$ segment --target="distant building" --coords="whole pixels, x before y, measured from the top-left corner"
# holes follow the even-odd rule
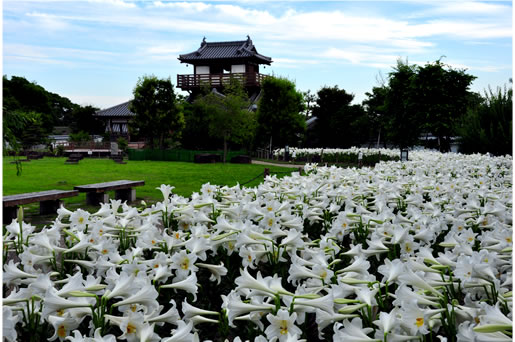
[[[105,131],[110,133],[111,140],[116,141],[120,136],[130,141],[130,136],[129,132],[128,123],[131,118],[135,116],[135,113],[131,112],[129,108],[131,101],[128,101],[121,104],[105,109],[97,111],[94,115],[105,122]]]
[[[239,41],[215,42],[207,42],[205,37],[200,45],[199,49],[190,53],[180,55],[178,59],[183,63],[193,64],[193,74],[177,75],[177,87],[188,92],[192,95],[198,94],[203,87],[209,87],[223,93],[224,84],[227,84],[231,77],[237,78],[243,81],[244,86],[252,100],[258,96],[262,80],[268,76],[260,73],[260,65],[270,65],[273,60],[269,57],[259,54],[251,39],[247,35],[247,40]]]
[[[192,99],[205,86],[219,95],[223,95],[223,89],[232,76],[242,80],[250,101],[249,109],[254,111],[258,108],[256,104],[260,97],[260,88],[262,80],[268,76],[260,73],[260,65],[269,65],[273,62],[271,58],[258,53],[251,39],[247,35],[247,40],[222,42],[206,42],[204,37],[199,49],[187,54],[180,55],[178,59],[183,63],[192,64],[194,68],[194,73],[187,75],[177,75],[177,87],[190,93]],[[115,141],[120,137],[126,138],[130,143],[129,120],[136,115],[129,109],[131,100],[106,109],[97,111],[95,115],[105,122],[106,132],[110,132],[111,140]]]

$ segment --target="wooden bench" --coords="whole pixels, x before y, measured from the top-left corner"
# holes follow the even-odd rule
[[[86,192],[86,203],[90,205],[97,205],[108,202],[109,198],[106,192],[107,191],[115,190],[115,199],[132,202],[136,200],[136,190],[132,188],[145,185],[145,181],[118,180],[120,181],[115,181],[77,186],[73,187],[80,192]]]
[[[9,224],[17,215],[17,209],[19,205],[31,203],[40,202],[40,214],[49,214],[56,213],[61,203],[60,199],[70,197],[76,196],[80,193],[75,190],[48,190],[46,191],[27,193],[5,196],[3,196],[3,224]]]
[[[78,162],[84,157],[80,154],[70,154],[65,162],[65,164],[78,164]]]

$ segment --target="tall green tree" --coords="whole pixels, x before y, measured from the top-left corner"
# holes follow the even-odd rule
[[[390,142],[402,148],[412,146],[416,144],[420,136],[423,122],[416,108],[416,100],[412,95],[411,91],[413,82],[417,71],[415,66],[399,60],[397,65],[389,75],[388,84],[388,90],[385,97],[385,126],[387,136]]]
[[[315,94],[311,93],[311,90],[306,90],[308,91],[302,92],[304,102],[305,110],[304,112],[307,120],[312,114],[312,110],[317,98]]]
[[[504,89],[499,88],[495,91],[488,89],[485,93],[483,101],[471,107],[465,116],[463,117],[461,125],[458,131],[461,137],[460,146],[460,151],[466,153],[491,153],[495,155],[499,155],[512,154],[512,133],[513,105],[512,100],[513,92],[512,88],[507,89],[505,85]]]
[[[456,126],[466,112],[467,107],[474,97],[468,88],[475,77],[466,73],[465,70],[457,70],[445,65],[438,60],[433,63],[429,63],[423,66],[410,65],[406,62],[399,60],[396,67],[389,75],[387,90],[384,103],[385,119],[385,126],[389,141],[400,147],[408,147],[417,143],[422,132],[431,133],[437,138],[439,150],[445,152],[450,150],[450,137],[456,134]]]
[[[368,97],[362,102],[362,104],[367,114],[369,125],[370,123],[370,132],[373,137],[377,137],[376,146],[378,149],[382,141],[385,146],[386,140],[384,137],[385,117],[385,101],[388,90],[387,86],[383,85],[384,86],[373,87],[372,91],[371,93],[367,92],[364,94]]]
[[[282,147],[286,145],[297,145],[304,135],[306,128],[305,117],[302,113],[304,109],[302,93],[296,90],[295,84],[288,79],[270,76],[264,79],[261,85],[262,96],[258,105],[257,118],[257,129],[256,140],[258,144],[265,145],[271,144],[271,147],[278,146]]]
[[[437,138],[438,146],[441,152],[445,152],[450,151],[450,138],[456,134],[456,127],[466,112],[472,96],[469,88],[472,82],[476,77],[468,74],[463,70],[454,69],[437,60],[433,63],[429,63],[416,69],[416,73],[412,82],[409,94],[410,101],[414,104],[411,108],[413,114],[424,122],[423,130],[430,133]]]
[[[248,97],[241,83],[238,79],[231,79],[229,83],[224,88],[224,94],[216,93],[212,92],[204,96],[198,98],[193,105],[199,113],[201,112],[209,114],[203,120],[208,122],[207,127],[210,138],[219,139],[223,141],[223,160],[225,164],[229,144],[248,145],[252,138],[255,131],[255,114],[249,110],[249,102]]]
[[[337,85],[333,87],[324,87],[319,90],[316,104],[313,109],[313,115],[317,117],[314,133],[315,145],[322,147],[350,147],[361,143],[368,140],[368,129],[367,124],[368,120],[361,105],[351,105],[355,95],[347,93],[344,89],[339,89]]]
[[[221,142],[219,138],[211,137],[209,133],[209,125],[211,118],[211,113],[206,106],[201,105],[201,101],[197,101],[202,97],[198,97],[192,104],[185,100],[183,104],[184,111],[185,125],[181,139],[181,144],[184,148],[193,149],[208,149],[213,146],[220,146]]]
[[[18,152],[22,149],[28,149],[33,146],[39,144],[47,143],[47,132],[43,125],[42,114],[32,111],[27,112],[6,110],[4,107],[3,119],[4,141],[4,148]]]
[[[68,98],[62,97],[54,93],[49,92],[39,85],[34,82],[30,82],[23,77],[13,76],[9,79],[5,74],[3,77],[3,107],[10,111],[36,112],[40,114],[43,128],[49,133],[55,125],[69,125],[72,121],[71,113],[78,105],[74,104]]]
[[[105,131],[105,122],[99,119],[94,115],[98,109],[92,106],[78,106],[72,110],[72,120],[71,126],[74,133],[82,131],[86,132],[91,135],[98,134],[103,134]]]
[[[131,111],[135,113],[135,117],[131,121],[131,126],[137,135],[145,138],[151,148],[157,147],[164,148],[166,139],[170,138],[178,140],[184,127],[184,118],[182,109],[177,100],[170,78],[164,79],[160,79],[153,75],[149,76],[144,76],[139,79],[133,91],[134,99],[131,104]]]

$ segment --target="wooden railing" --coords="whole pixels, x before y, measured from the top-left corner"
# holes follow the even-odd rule
[[[231,78],[240,79],[245,87],[259,87],[261,83],[268,75],[257,73],[225,73],[223,74],[199,74],[177,75],[177,87],[183,90],[188,90],[197,89],[204,86],[219,88],[229,83]]]
[[[99,142],[87,141],[85,142],[79,142],[81,143],[75,142],[69,142],[67,148],[72,150],[75,149],[110,149],[110,142]]]

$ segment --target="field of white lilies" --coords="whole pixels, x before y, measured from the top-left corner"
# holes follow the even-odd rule
[[[163,201],[151,206],[132,207],[118,201],[107,202],[94,215],[80,209],[73,212],[61,207],[53,224],[38,230],[19,219],[6,227],[3,239],[3,337],[8,341],[200,341],[512,341],[512,158],[410,151],[410,162],[380,162],[373,168],[343,168],[306,165],[303,173],[280,179],[271,176],[257,188],[217,186],[206,184],[190,198],[173,195],[173,187],[162,184]]]

